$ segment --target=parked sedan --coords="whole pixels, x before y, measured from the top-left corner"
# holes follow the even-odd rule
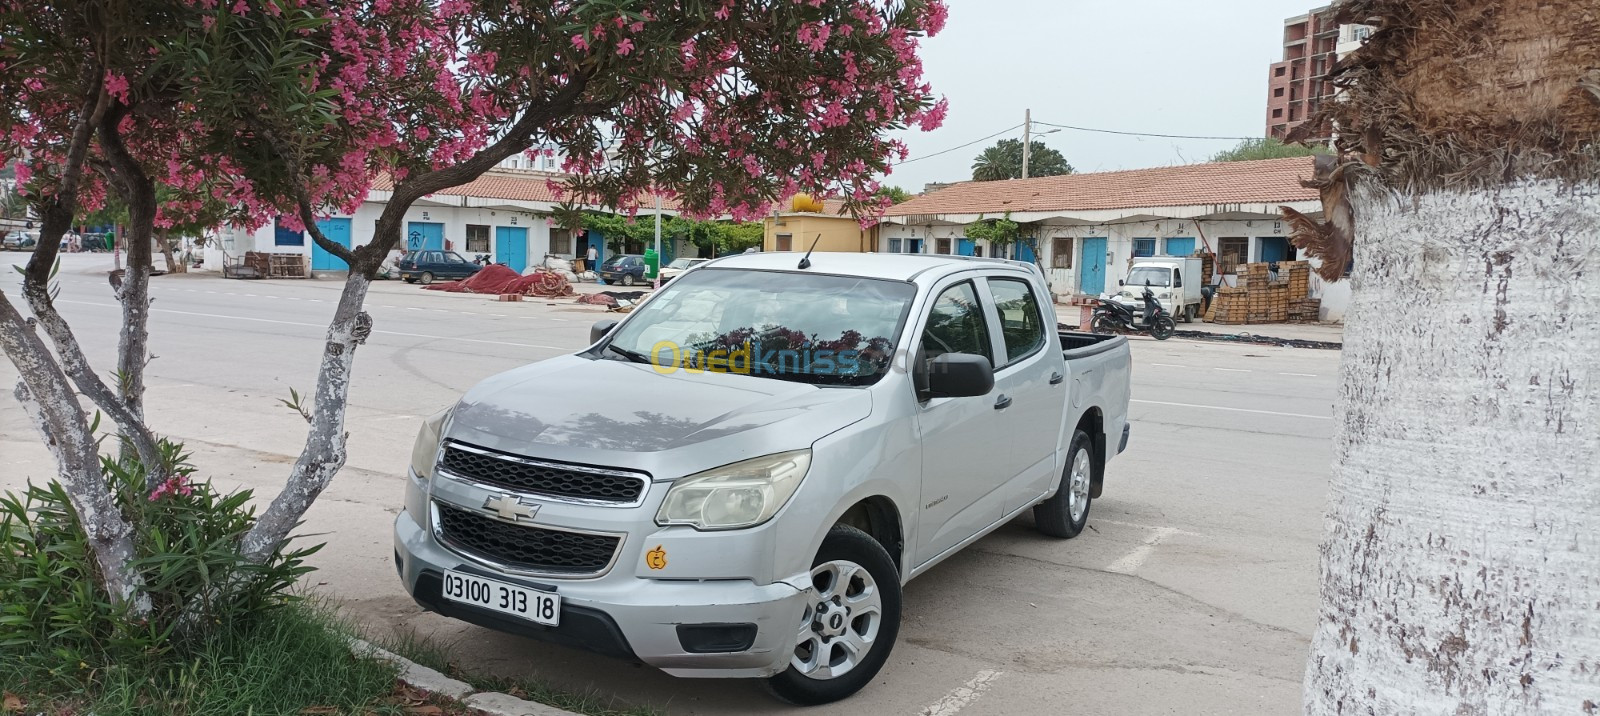
[[[22,232],[7,233],[0,243],[0,248],[7,250],[11,250],[30,251],[34,249],[37,243],[37,232],[24,231]]]
[[[607,284],[620,284],[626,286],[633,286],[643,282],[647,266],[643,256],[630,254],[617,254],[607,258],[600,268],[599,275]]]
[[[469,261],[453,251],[425,250],[411,253],[398,262],[400,277],[408,283],[418,282],[424,285],[430,284],[436,279],[466,279],[481,270],[482,266]]]
[[[705,263],[711,259],[703,258],[694,258],[685,257],[675,259],[661,270],[661,282],[665,283],[675,278],[692,267]]]

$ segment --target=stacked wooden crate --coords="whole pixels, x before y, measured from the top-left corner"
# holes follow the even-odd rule
[[[1218,288],[1212,302],[1211,321],[1218,324],[1231,325],[1240,325],[1248,322],[1249,302],[1249,294],[1245,288],[1223,286]]]
[[[1317,323],[1320,319],[1320,299],[1314,298],[1302,298],[1292,301],[1289,311],[1288,321],[1292,323]]]
[[[1212,310],[1208,311],[1207,320],[1215,323],[1232,325],[1263,323],[1279,323],[1288,321],[1313,322],[1317,320],[1321,300],[1309,298],[1309,263],[1302,261],[1277,261],[1277,272],[1273,272],[1267,263],[1244,264],[1237,268],[1237,287],[1219,287],[1213,301]]]

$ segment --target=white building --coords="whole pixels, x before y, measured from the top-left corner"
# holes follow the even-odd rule
[[[416,201],[405,214],[403,228],[407,250],[439,249],[455,251],[470,261],[483,254],[520,272],[552,255],[571,258],[584,256],[592,241],[602,261],[609,249],[598,232],[572,232],[555,226],[548,218],[560,202],[548,182],[562,180],[563,174],[523,169],[512,169],[502,166],[469,183],[437,192]],[[345,262],[318,247],[305,233],[280,227],[273,222],[253,232],[224,228],[206,252],[207,268],[215,268],[250,251],[309,255],[312,272],[346,272]],[[391,195],[389,179],[381,176],[366,200],[352,215],[335,215],[317,223],[328,238],[351,248],[371,243],[377,222]],[[666,246],[663,253],[670,257],[685,249],[680,246]],[[638,218],[649,222],[651,209]],[[675,215],[675,211],[665,209],[663,215]]]
[[[1314,218],[1322,217],[1317,192],[1299,185],[1312,174],[1312,159],[1302,158],[1217,163],[1003,181],[956,183],[889,208],[880,230],[879,251],[995,256],[995,246],[965,237],[966,227],[982,219],[1006,217],[1022,225],[1022,236],[1031,238],[1008,248],[1009,258],[1036,260],[1045,270],[1056,296],[1101,295],[1116,287],[1136,257],[1213,252],[1218,268],[1207,284],[1233,285],[1235,264],[1298,258],[1279,208],[1286,205]],[[1349,282],[1327,285],[1313,274],[1311,295],[1320,299],[1323,320],[1340,320],[1349,300]]]

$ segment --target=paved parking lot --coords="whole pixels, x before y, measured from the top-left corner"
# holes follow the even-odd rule
[[[1104,497],[1093,504],[1089,531],[1066,543],[1037,536],[1024,516],[908,585],[900,643],[875,684],[848,702],[806,711],[815,714],[1287,713],[1298,709],[1301,672],[1315,617],[1317,549],[1326,490],[1337,352],[1140,338],[1134,343],[1133,434],[1128,450],[1110,465]],[[389,527],[401,499],[401,480],[417,422],[486,375],[580,347],[600,310],[564,302],[495,303],[482,297],[437,294],[397,283],[379,283],[368,302],[377,330],[359,354],[350,410],[350,464],[308,516],[306,531],[329,543],[312,578],[374,628],[412,630],[446,641],[462,665],[488,673],[525,675],[678,714],[744,714],[785,712],[753,683],[678,680],[646,668],[512,637],[420,613],[396,583],[390,556]],[[323,332],[340,285],[333,281],[230,281],[199,275],[155,279],[148,411],[155,428],[188,442],[205,477],[270,494],[278,489],[304,438],[304,423],[277,400],[312,386]],[[108,370],[119,315],[95,256],[65,256],[60,303],[92,355]],[[0,393],[1,488],[50,477],[54,466],[6,390]],[[18,276],[4,265],[23,256],[0,253],[0,289],[15,297]],[[0,386],[14,383],[14,367],[0,360]]]

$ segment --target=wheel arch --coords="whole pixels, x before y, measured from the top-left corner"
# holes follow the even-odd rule
[[[1104,414],[1098,406],[1091,406],[1084,411],[1075,426],[1075,430],[1082,430],[1089,436],[1094,458],[1091,462],[1092,468],[1090,498],[1099,498],[1102,491],[1105,466],[1108,456],[1108,450]],[[1071,456],[1067,458],[1070,465]]]
[[[859,500],[843,511],[834,523],[848,525],[864,532],[879,542],[890,556],[898,572],[903,575],[906,567],[903,562],[905,535],[900,511],[892,499],[885,495],[877,494]]]

